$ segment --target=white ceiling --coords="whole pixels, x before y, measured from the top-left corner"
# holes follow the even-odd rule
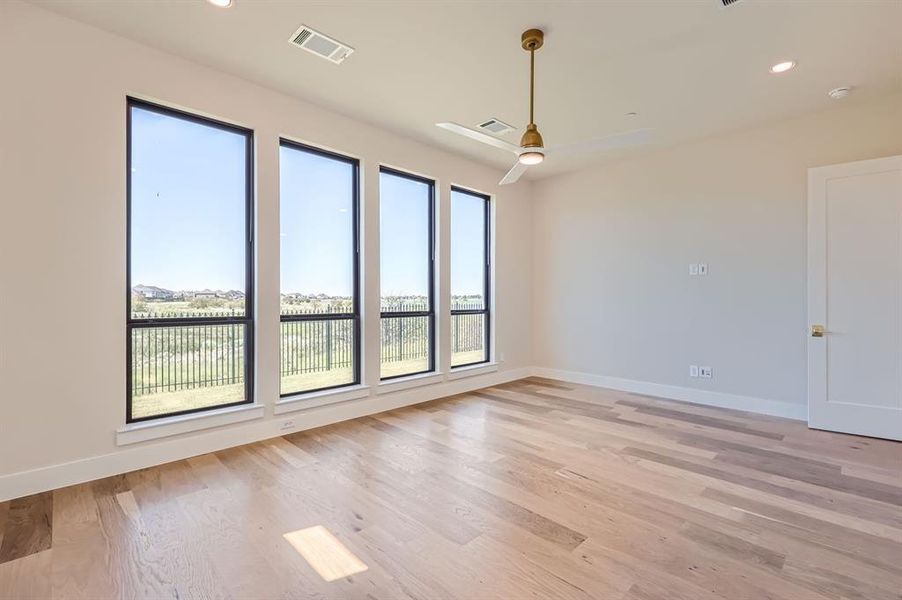
[[[202,0],[32,0],[37,4],[74,18],[417,139],[507,169],[510,155],[437,129],[434,122],[449,120],[472,126],[491,116],[519,126],[507,139],[517,141],[527,120],[528,56],[519,46],[521,31],[535,26],[546,30],[546,45],[537,54],[536,120],[548,145],[566,143],[640,127],[655,127],[659,145],[669,145],[860,100],[902,88],[902,0],[743,0],[728,9],[720,8],[720,0],[530,1],[302,1],[236,0],[233,7],[221,10]],[[302,22],[352,46],[357,51],[340,66],[288,45],[287,40]],[[578,160],[550,159],[532,173],[546,175],[617,157],[610,151]],[[779,77],[768,73],[768,66],[785,59],[798,61],[798,68]],[[831,100],[825,92],[843,84],[857,87],[853,95],[841,101]]]

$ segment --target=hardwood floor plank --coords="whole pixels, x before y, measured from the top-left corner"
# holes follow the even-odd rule
[[[741,538],[732,536],[708,527],[693,523],[687,523],[681,529],[682,535],[717,552],[721,552],[738,560],[756,563],[776,572],[781,571],[786,560],[786,556],[762,546],[749,542]]]
[[[0,502],[0,547],[2,547],[3,538],[5,533],[8,517],[9,508],[10,502]]]
[[[800,490],[759,478],[756,474],[744,471],[739,466],[732,469],[718,469],[716,465],[710,466],[658,457],[646,456],[643,460],[647,468],[665,473],[677,472],[687,479],[697,481],[707,487],[733,494],[746,496],[767,503],[780,503],[801,515],[848,527],[879,537],[892,539],[899,535],[899,531],[896,527],[884,525],[883,519],[874,519],[843,511],[837,511],[829,497],[822,498],[813,493]]]
[[[117,498],[118,494],[130,491],[127,476],[122,475],[96,481],[90,484],[98,510],[100,529],[104,543],[105,567],[110,570],[115,596],[176,597],[177,591],[172,581],[174,574],[167,571],[167,565],[163,552],[147,542],[144,527],[124,511]]]
[[[53,549],[29,554],[23,557],[0,564],[0,598],[16,600],[46,600],[53,595],[51,574],[54,560]]]
[[[876,564],[902,574],[902,538],[892,534],[891,539],[873,535],[854,529],[816,518],[776,505],[713,489],[706,489],[702,494],[707,498],[715,499],[741,511],[744,519],[758,523],[764,527],[784,527],[786,532],[797,532],[797,535],[809,535],[811,540],[854,556],[869,564]]]
[[[51,548],[53,513],[53,495],[51,491],[13,500],[7,505],[5,530],[0,548],[0,564],[22,558]]]
[[[784,435],[748,427],[743,424],[738,424],[728,419],[704,416],[689,412],[650,406],[641,406],[635,409],[639,413],[663,417],[671,420],[682,421],[696,425],[740,433],[752,436],[761,437],[773,440],[782,440]]]
[[[574,389],[572,385],[568,385],[558,381],[540,377],[530,377],[520,380],[531,384],[552,389],[565,390],[570,390]]]
[[[755,463],[747,464],[747,470],[713,462],[702,464],[693,461],[636,448],[625,448],[623,453],[724,482],[737,485],[794,501],[801,502],[830,511],[843,513],[850,516],[862,516],[874,522],[896,528],[900,524],[898,512],[888,507],[873,506],[838,498],[832,489],[824,490],[808,490],[788,482],[774,482],[755,470]]]
[[[355,474],[355,482],[374,494],[398,507],[403,507],[404,512],[436,533],[456,544],[463,544],[478,536],[479,531],[468,525],[459,511],[459,501],[430,485],[423,485],[423,480],[418,477],[415,483],[410,480],[410,474],[399,468],[395,468],[389,463],[377,456],[371,456],[365,459],[346,451],[337,457],[333,449],[319,450],[326,447],[321,444],[314,450],[306,436],[294,436],[291,440],[317,455],[321,462],[336,471]]]
[[[717,454],[716,461],[752,468],[761,471],[805,482],[829,489],[841,491],[902,508],[902,491],[896,486],[842,474],[840,469],[830,467],[826,468],[808,463],[802,464],[797,460],[785,460],[770,456],[754,455],[747,452],[729,450]]]

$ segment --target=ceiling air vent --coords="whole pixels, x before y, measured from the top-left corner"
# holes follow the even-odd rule
[[[717,1],[721,6],[721,7],[725,8],[737,3],[741,1],[739,0],[717,0]]]
[[[354,49],[309,27],[302,25],[288,40],[291,45],[298,47],[337,64],[343,62],[350,54],[354,52]]]
[[[491,118],[479,124],[478,123],[478,128],[497,135],[504,134],[515,130],[514,127],[496,118]]]

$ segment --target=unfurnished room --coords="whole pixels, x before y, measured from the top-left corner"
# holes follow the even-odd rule
[[[397,600],[902,600],[902,0],[0,0],[0,599]]]

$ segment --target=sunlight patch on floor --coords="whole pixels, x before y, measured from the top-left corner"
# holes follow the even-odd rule
[[[321,525],[287,533],[282,535],[325,581],[330,582],[368,570],[368,566],[358,558],[328,530]]]

